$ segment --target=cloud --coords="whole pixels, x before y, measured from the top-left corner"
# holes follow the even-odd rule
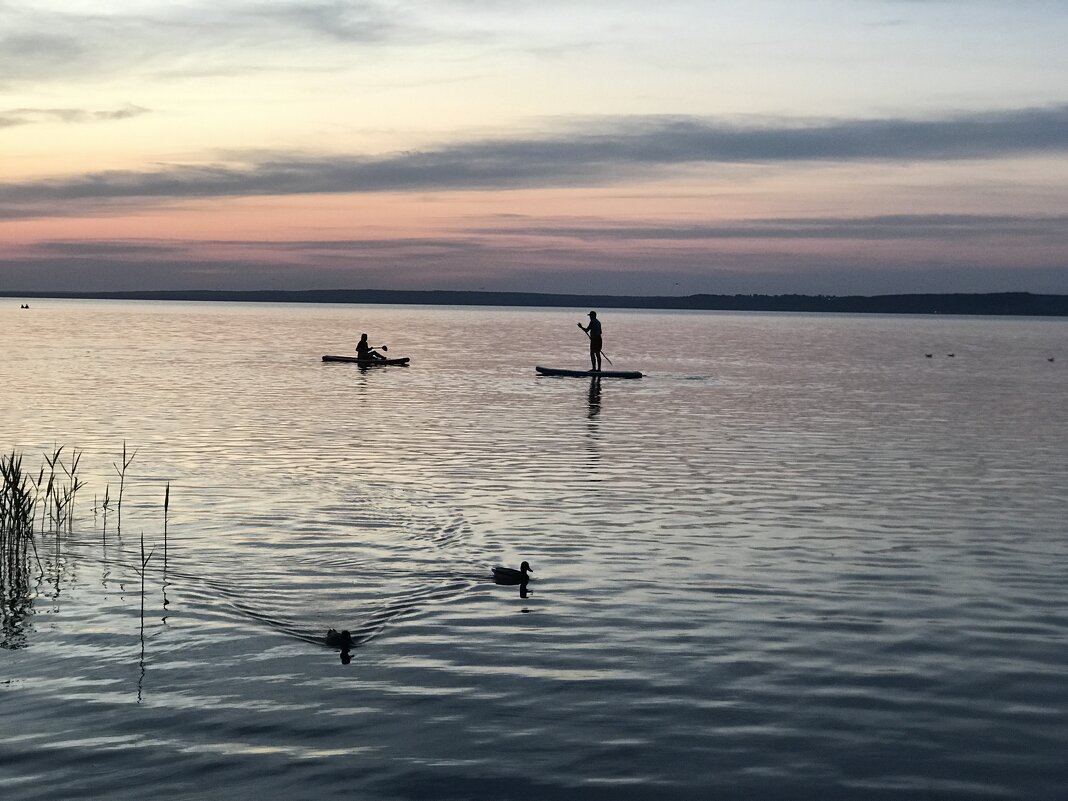
[[[269,157],[253,154],[245,164],[174,165],[146,171],[112,171],[0,185],[0,218],[25,214],[25,205],[91,201],[172,200],[280,195],[512,189],[601,186],[662,176],[678,169],[721,164],[777,164],[811,162],[903,162],[994,158],[1068,151],[1068,105],[971,114],[937,119],[793,120],[747,124],[713,119],[649,116],[604,119],[540,136],[487,139],[452,143],[433,149],[376,156],[283,154]]]
[[[594,222],[568,221],[553,226],[542,223],[528,224],[521,219],[505,218],[499,226],[472,228],[470,233],[484,235],[541,237],[596,242],[628,241],[695,242],[706,240],[862,240],[878,241],[931,240],[937,241],[1000,237],[1024,237],[1068,243],[1068,215],[1035,216],[930,214],[926,215],[890,215],[859,217],[780,218],[718,222],[706,224],[627,224],[610,225]]]
[[[134,240],[48,240],[36,243],[27,249],[27,254],[33,258],[67,257],[84,259],[89,258],[128,258],[147,259],[164,257],[169,258],[190,253],[190,243],[180,240]]]
[[[71,123],[75,124],[124,120],[150,113],[149,109],[132,104],[128,104],[120,108],[111,110],[92,110],[73,108],[16,108],[0,111],[0,128],[46,123]]]
[[[0,79],[9,84],[59,79],[80,80],[121,73],[164,71],[175,75],[190,65],[194,75],[210,74],[213,67],[228,74],[239,68],[232,62],[235,54],[270,53],[270,63],[277,69],[288,68],[278,57],[325,43],[373,45],[407,41],[428,33],[379,2],[295,1],[288,2],[167,4],[119,13],[91,13],[70,11],[60,5],[50,8],[9,3],[3,5],[4,23],[0,36]]]

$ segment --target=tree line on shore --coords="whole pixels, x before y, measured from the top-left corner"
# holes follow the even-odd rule
[[[1025,292],[900,294],[860,296],[786,294],[778,295],[756,294],[696,294],[685,296],[641,296],[445,290],[302,290],[220,291],[147,290],[107,292],[17,292],[0,291],[0,295],[25,299],[34,298],[314,303],[560,307],[840,313],[1068,316],[1068,295],[1037,294]]]

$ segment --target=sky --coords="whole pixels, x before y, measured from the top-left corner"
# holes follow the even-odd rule
[[[1068,294],[1068,3],[1058,0],[481,0],[406,2],[303,0],[110,0],[0,0],[0,291],[106,291],[160,289],[442,289],[646,295],[1031,291]]]

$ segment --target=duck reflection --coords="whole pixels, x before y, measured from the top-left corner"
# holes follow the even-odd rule
[[[352,658],[351,649],[355,646],[355,642],[348,630],[343,630],[339,632],[332,628],[327,631],[325,639],[327,645],[336,648],[340,649],[340,660],[342,664],[349,664]]]
[[[518,586],[518,593],[520,598],[525,600],[532,594],[529,588],[529,579],[525,579],[517,581],[499,579],[495,577],[494,582],[495,584],[508,586]],[[528,612],[527,608],[521,611]]]

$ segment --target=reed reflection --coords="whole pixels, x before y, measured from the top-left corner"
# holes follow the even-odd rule
[[[27,646],[34,601],[39,589],[39,581],[33,581],[28,553],[14,554],[4,553],[0,559],[0,649],[17,650]]]
[[[13,453],[0,455],[0,647],[12,650],[25,647],[28,622],[33,610],[33,599],[37,592],[37,586],[31,586],[31,556],[35,559],[42,575],[43,571],[34,536],[35,486],[41,483],[22,471],[22,456]]]
[[[161,619],[163,624],[167,624],[167,608],[170,602],[167,595],[168,579],[168,522],[169,508],[170,482],[168,481],[165,489],[164,508],[163,545],[162,601],[164,614]]]
[[[139,675],[137,685],[137,704],[141,703],[143,699],[143,686],[146,673],[145,646],[145,576],[148,564],[154,554],[154,547],[146,556],[145,549],[144,534],[142,530],[140,538],[140,565],[138,571],[140,582],[140,622],[139,635],[140,643],[139,666]]]

